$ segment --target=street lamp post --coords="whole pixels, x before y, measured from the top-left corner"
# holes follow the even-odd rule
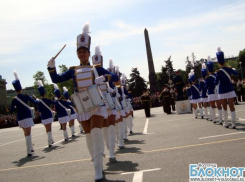
[[[243,80],[243,76],[242,65],[241,67],[242,63],[243,62],[239,62],[241,71],[242,80]]]

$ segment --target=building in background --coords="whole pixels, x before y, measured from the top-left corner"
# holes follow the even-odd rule
[[[5,79],[4,80],[0,74],[0,105],[7,105],[7,100],[6,85],[7,83]]]

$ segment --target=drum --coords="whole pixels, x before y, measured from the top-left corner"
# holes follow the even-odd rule
[[[34,107],[30,107],[31,114],[33,119],[35,118],[35,108]]]
[[[97,107],[104,105],[105,101],[105,100],[98,86],[97,85],[93,85],[82,91],[72,94],[71,97],[77,109],[79,114],[81,114],[85,112],[88,112]]]
[[[71,110],[70,109],[66,109],[66,111],[69,117],[71,114]]]
[[[117,98],[115,98],[117,97],[113,98],[114,104],[115,102],[116,109],[117,111],[121,111],[122,109],[122,107]]]
[[[113,110],[117,108],[116,107],[113,101],[112,97],[110,93],[106,93],[105,96],[107,102],[106,103],[109,107],[112,111]]]

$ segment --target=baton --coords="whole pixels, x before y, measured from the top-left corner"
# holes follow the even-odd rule
[[[57,58],[60,53],[61,53],[66,46],[66,43],[62,48],[56,55],[54,58],[55,60]]]

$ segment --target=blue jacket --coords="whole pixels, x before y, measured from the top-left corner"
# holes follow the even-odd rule
[[[51,79],[53,83],[58,83],[63,82],[68,80],[73,79],[74,89],[75,90],[77,91],[77,86],[76,79],[75,68],[77,67],[71,67],[65,72],[61,74],[57,74],[56,69],[57,68],[49,68],[48,66],[48,69]],[[113,82],[117,82],[119,79],[117,75],[112,73],[108,71],[102,67],[96,67],[97,73],[98,71],[99,76],[103,76],[102,75],[105,77],[105,81],[104,82],[110,81]],[[90,65],[90,63],[87,63],[87,65]],[[79,65],[82,66],[84,65]]]
[[[207,89],[205,85],[205,81],[201,81],[199,87],[200,92],[201,90],[201,98],[207,98]]]
[[[66,110],[64,110],[66,109],[62,107],[58,102],[59,102],[65,107],[66,107],[65,104],[66,106],[66,101],[62,100],[58,100],[56,101],[55,102],[55,108],[57,113],[57,117],[60,118],[67,116],[68,116],[68,114]]]
[[[63,105],[68,109],[72,110],[71,111],[71,114],[75,114],[75,112],[73,108],[74,105],[73,104],[70,100],[66,100]],[[72,107],[71,108],[71,106],[72,106]]]
[[[39,100],[38,105],[38,110],[41,114],[41,120],[50,119],[48,118],[53,118],[52,112],[41,102]],[[41,99],[49,108],[51,104],[55,104],[55,101],[51,100],[52,99],[43,98]]]
[[[197,87],[195,88],[192,84],[191,88],[191,92],[192,98],[193,100],[198,99],[200,98],[200,94],[199,85],[198,83],[193,84]]]
[[[217,71],[215,83],[215,85],[219,85],[219,94],[222,94],[227,93],[233,91],[234,91],[233,85],[232,84],[230,80],[224,72],[220,69],[221,70]],[[233,68],[226,67],[221,68],[224,69],[230,76],[233,75],[238,75],[238,72],[237,71],[232,69]]]
[[[32,115],[30,109],[29,109],[17,100],[18,99],[13,98],[11,105],[10,113],[11,111],[11,114],[14,110],[16,106],[17,112],[17,120],[20,121],[28,118],[32,118]],[[36,104],[35,100],[29,96],[28,95],[18,94],[17,97],[22,100],[22,101],[28,105],[28,101],[33,102],[31,103]]]
[[[208,90],[208,95],[215,94],[215,86],[216,88],[215,81],[216,75],[214,72],[211,77],[211,75],[210,75],[205,78],[205,85]]]

